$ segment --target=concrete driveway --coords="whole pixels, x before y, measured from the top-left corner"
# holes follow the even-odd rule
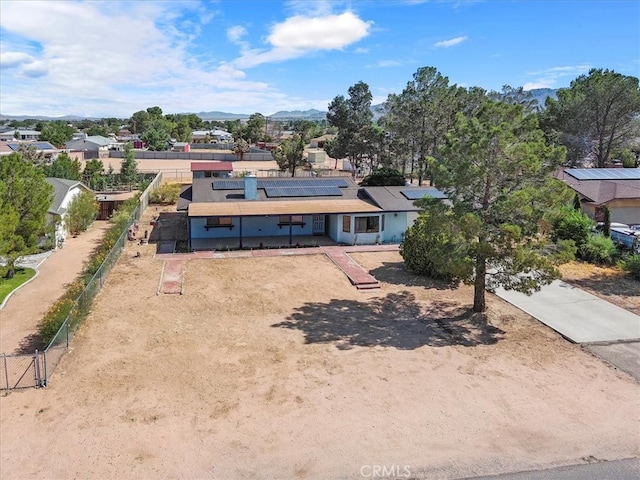
[[[575,343],[611,342],[615,341],[640,339],[640,316],[634,314],[562,281],[555,281],[530,296],[521,293],[499,289],[495,292],[498,296],[531,315]]]

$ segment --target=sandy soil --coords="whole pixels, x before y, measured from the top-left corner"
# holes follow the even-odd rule
[[[420,478],[449,478],[633,456],[639,454],[640,386],[631,377],[616,371],[496,297],[489,294],[488,325],[467,315],[473,297],[468,286],[454,289],[405,273],[398,253],[360,253],[352,256],[383,283],[378,291],[358,292],[327,258],[320,256],[193,260],[186,262],[183,295],[156,295],[164,262],[153,258],[154,246],[129,245],[109,278],[91,314],[74,339],[72,351],[61,361],[47,389],[14,391],[0,399],[0,460],[3,478],[147,478],[288,479],[363,478],[375,464]]]
[[[605,300],[640,316],[640,283],[629,275],[615,268],[599,266],[579,261],[575,261],[560,266],[563,280]]]
[[[74,281],[82,271],[85,262],[99,244],[101,239],[109,225],[107,221],[95,221],[87,231],[74,238],[70,236],[66,240],[64,248],[54,251],[39,267],[39,274],[34,280],[13,293],[11,297],[0,311],[0,352],[8,354],[18,352],[33,353],[35,348],[42,348],[35,333],[39,324],[52,303],[64,293],[66,285]]]

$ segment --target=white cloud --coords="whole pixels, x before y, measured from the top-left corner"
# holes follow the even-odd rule
[[[322,50],[330,50],[341,49],[360,40],[368,35],[371,22],[365,22],[351,12],[346,12],[339,15],[327,15],[320,17],[311,17],[295,16],[273,26],[270,34],[267,38],[267,42],[273,47],[269,50],[245,48],[234,62],[238,67],[245,68],[267,63],[281,62],[287,60],[301,57],[311,52]]]
[[[555,88],[556,84],[564,77],[569,77],[572,79],[580,75],[587,73],[592,66],[583,63],[582,65],[552,67],[538,71],[526,72],[526,75],[530,77],[538,77],[533,80],[524,84],[523,89],[528,90],[540,88]]]
[[[20,66],[26,64],[32,63],[34,60],[32,56],[27,54],[23,52],[15,52],[12,51],[8,52],[4,52],[0,53],[0,66],[3,68],[15,68]]]
[[[469,38],[466,36],[460,36],[451,39],[437,42],[433,46],[438,48],[442,47],[447,48],[457,45],[467,40]]]
[[[359,47],[354,50],[354,53],[359,54],[368,54],[370,49]]]
[[[375,65],[378,67],[386,68],[391,67],[396,67],[401,65],[403,64],[399,61],[393,60],[381,60]]]
[[[247,34],[247,30],[242,26],[238,25],[234,26],[227,29],[227,37],[231,42],[236,43],[241,40],[241,38]]]
[[[275,48],[312,49],[340,49],[367,36],[371,23],[363,21],[351,12],[346,12],[339,15],[329,15],[322,17],[308,18],[300,16],[291,17],[281,23],[274,26],[268,40]]]

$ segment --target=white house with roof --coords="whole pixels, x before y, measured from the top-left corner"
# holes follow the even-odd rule
[[[192,132],[192,139],[193,143],[228,143],[232,142],[232,135],[228,132],[218,129],[213,130],[197,130]]]
[[[65,221],[68,209],[73,200],[83,191],[91,192],[92,190],[80,181],[48,177],[45,180],[54,187],[54,197],[50,207],[47,213],[47,218],[50,223],[55,224],[54,245],[61,246],[64,242],[67,236],[68,232]]]
[[[33,130],[10,130],[0,134],[0,141],[23,140],[39,140],[41,133],[37,131]]]
[[[123,150],[121,142],[119,143],[114,139],[101,136],[85,136],[82,138],[75,139],[65,143],[67,149],[72,150],[78,150],[100,152],[107,152],[110,150]]]

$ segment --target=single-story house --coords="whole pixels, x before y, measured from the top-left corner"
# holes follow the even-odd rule
[[[310,148],[316,148],[323,149],[325,143],[335,138],[335,134],[326,134],[319,137],[314,138],[310,140]]]
[[[31,130],[11,130],[1,133],[0,134],[0,141],[23,140],[38,140],[41,134],[39,131]],[[16,137],[16,132],[19,134]]]
[[[178,210],[187,212],[189,247],[194,250],[210,250],[218,248],[240,248],[259,245],[267,239],[270,245],[289,246],[306,244],[320,243],[320,237],[338,244],[400,243],[406,230],[418,216],[419,210],[413,202],[424,195],[445,198],[441,192],[432,187],[360,187],[349,177],[281,178],[258,178],[251,174],[238,179],[194,178],[192,185],[183,187],[178,203]]]
[[[232,135],[228,132],[218,129],[212,130],[197,130],[192,132],[192,143],[228,143],[232,142]]]
[[[55,238],[54,246],[61,246],[64,242],[68,233],[65,222],[66,215],[69,207],[75,197],[83,191],[93,191],[80,181],[48,177],[45,180],[54,187],[54,197],[51,205],[48,211],[47,215],[49,223],[55,223],[56,226],[54,240]]]
[[[556,175],[578,194],[583,212],[596,221],[604,221],[604,205],[608,206],[612,222],[628,224],[640,224],[640,168],[579,168],[575,169],[565,169]]]
[[[65,143],[67,149],[72,150],[77,150],[99,152],[107,152],[110,150],[123,150],[123,145],[114,139],[101,136],[86,136],[85,134],[84,138],[75,139]]]
[[[37,153],[43,155],[46,160],[54,160],[61,151],[50,143],[42,141],[11,141],[9,142],[4,142],[0,143],[0,156],[9,155],[20,150],[20,147],[27,148],[31,146],[35,147]]]
[[[206,162],[191,162],[190,168],[194,178],[227,178],[232,176],[233,168],[232,162],[222,161],[208,161]]]

